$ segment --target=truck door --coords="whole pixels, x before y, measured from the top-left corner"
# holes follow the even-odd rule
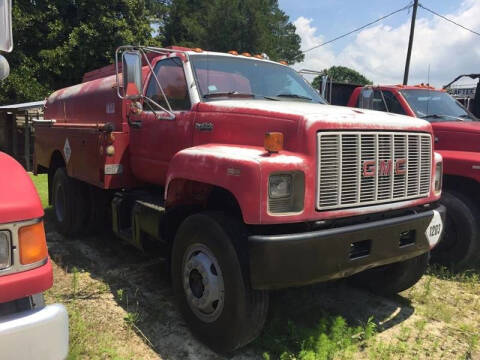
[[[194,114],[191,110],[191,103],[186,82],[183,61],[179,58],[173,57],[158,61],[154,66],[154,70],[172,109],[175,115],[175,119],[169,119],[169,114],[144,100],[144,111],[139,115],[130,116],[130,155],[131,167],[136,177],[149,183],[164,185],[169,163],[174,154],[184,148],[191,146],[192,142],[191,126]],[[167,104],[160,90],[154,77],[151,75],[146,85],[146,96],[168,110]]]

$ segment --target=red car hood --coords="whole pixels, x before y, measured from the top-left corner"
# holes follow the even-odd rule
[[[43,216],[43,209],[39,197],[33,184],[30,178],[22,166],[11,157],[4,153],[0,153],[0,224],[38,218]]]
[[[421,119],[390,113],[345,107],[319,104],[296,101],[285,101],[253,100],[247,99],[245,100],[228,100],[214,101],[206,103],[200,103],[198,110],[208,112],[219,112],[266,116],[279,118],[303,120],[305,124],[306,128],[329,129],[378,129],[400,131],[420,131],[431,132],[431,127],[429,123]]]
[[[480,121],[453,121],[451,122],[433,122],[432,125],[434,131],[460,132],[467,133],[471,133],[480,134]]]

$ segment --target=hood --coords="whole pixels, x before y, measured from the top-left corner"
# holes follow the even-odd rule
[[[480,121],[451,121],[447,122],[432,122],[432,126],[434,130],[443,131],[454,132],[467,133],[471,133],[480,134]]]
[[[43,209],[39,197],[33,184],[29,176],[21,165],[11,157],[4,153],[0,153],[0,169],[3,169],[0,173],[0,224],[20,221],[38,218],[43,216]]]
[[[440,122],[432,123],[435,135],[435,148],[438,150],[450,150],[470,152],[480,152],[480,122],[459,122]]]
[[[275,117],[287,119],[298,119],[304,121],[306,128],[315,127],[319,129],[377,129],[411,131],[431,131],[431,126],[427,121],[416,118],[384,112],[329,105],[309,103],[298,101],[287,101],[253,100],[220,100],[199,104],[199,111],[238,113]]]

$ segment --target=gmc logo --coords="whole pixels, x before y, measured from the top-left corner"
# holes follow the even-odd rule
[[[394,165],[392,160],[378,160],[378,176],[384,177],[385,176],[390,176],[394,167],[395,175],[402,175],[406,174],[406,159],[396,159]],[[374,177],[376,174],[377,166],[375,160],[369,160],[363,162],[363,177]]]

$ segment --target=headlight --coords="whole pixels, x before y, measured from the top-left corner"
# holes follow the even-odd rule
[[[442,189],[443,169],[443,164],[442,162],[438,162],[436,165],[435,171],[434,188],[436,193],[440,193]]]
[[[290,197],[292,188],[292,176],[289,174],[283,174],[281,175],[274,175],[270,176],[269,185],[269,194],[270,198],[275,199]]]
[[[11,254],[10,249],[11,245],[10,244],[9,233],[7,232],[0,232],[0,270],[9,267],[11,262]]]
[[[303,211],[304,203],[304,173],[300,171],[293,171],[286,173],[279,173],[270,175],[269,181],[268,198],[268,212],[272,214],[280,214],[297,213]]]

